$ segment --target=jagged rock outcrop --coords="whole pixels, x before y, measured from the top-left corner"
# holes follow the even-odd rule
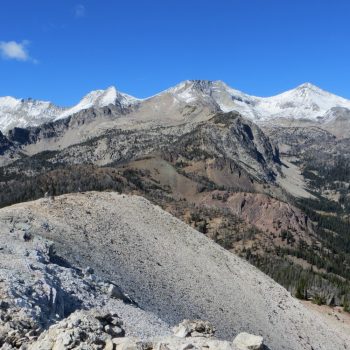
[[[216,115],[208,121],[199,125],[193,131],[182,136],[168,148],[164,147],[170,154],[174,154],[178,158],[182,157],[186,160],[222,159],[228,161],[232,161],[237,167],[254,178],[264,182],[273,182],[277,174],[280,163],[278,151],[271,143],[258,126],[243,117],[237,113],[232,112],[226,114],[220,113]]]
[[[102,312],[98,310],[91,310],[89,311],[77,311],[59,323],[52,326],[46,331],[33,343],[29,345],[28,350],[75,349],[108,349],[113,350],[118,338],[124,337],[125,333],[123,326],[123,322],[117,314],[113,314],[106,312]]]
[[[185,337],[176,335],[177,334],[146,339],[142,339],[135,337],[124,337],[123,324],[122,320],[116,315],[102,313],[96,310],[89,311],[78,311],[74,313],[66,319],[51,327],[46,331],[42,333],[38,339],[33,343],[29,345],[28,350],[91,349],[120,350],[136,350],[141,349],[156,350],[160,350],[164,349],[169,350],[189,349],[198,350],[204,349],[221,350],[259,350],[263,348],[263,344],[262,337],[259,337],[245,333],[237,336],[233,342],[220,340],[214,338],[212,333],[207,332],[208,328],[212,328],[209,323],[200,320],[190,321],[185,321],[187,327],[189,323],[195,326],[195,334],[189,334]],[[205,323],[205,329],[201,328]]]
[[[33,343],[43,331],[60,320],[64,319],[76,310],[98,308],[102,314],[108,315],[116,311],[123,316],[128,334],[143,337],[168,333],[168,326],[149,313],[146,313],[135,307],[129,297],[123,293],[112,281],[101,278],[95,274],[91,268],[80,269],[71,265],[64,259],[56,255],[52,242],[42,238],[31,230],[31,225],[24,221],[10,220],[9,225],[0,224],[0,349],[18,348],[25,344]],[[46,229],[50,229],[49,223],[42,223]],[[112,326],[110,332],[119,333]]]

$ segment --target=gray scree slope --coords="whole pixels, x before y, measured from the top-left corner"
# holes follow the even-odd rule
[[[274,350],[296,350],[303,349],[332,350],[349,349],[350,337],[329,328],[310,311],[306,309],[284,289],[262,273],[244,261],[215,244],[204,236],[141,197],[120,195],[115,193],[92,193],[66,195],[58,197],[53,201],[46,199],[15,205],[0,210],[0,222],[11,227],[14,223],[23,222],[27,224],[32,235],[39,235],[55,242],[57,253],[74,265],[82,267],[91,266],[97,274],[112,279],[144,309],[155,313],[167,322],[174,324],[185,318],[198,318],[210,321],[217,327],[217,335],[229,339],[241,331],[246,331],[264,336],[267,346]]]

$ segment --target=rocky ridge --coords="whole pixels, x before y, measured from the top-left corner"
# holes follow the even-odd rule
[[[111,130],[101,135],[80,143],[61,149],[62,143],[71,133],[65,134],[69,123],[70,127],[74,119],[66,119],[34,129],[15,129],[10,132],[9,139],[14,143],[20,145],[23,149],[31,152],[36,142],[41,143],[46,139],[53,149],[54,153],[50,162],[70,164],[84,163],[102,165],[125,163],[134,159],[156,153],[162,153],[171,158],[173,154],[177,157],[182,157],[201,159],[208,157],[227,160],[235,164],[236,169],[240,169],[253,178],[265,182],[272,182],[277,175],[280,167],[278,150],[255,124],[244,118],[237,113],[233,112],[229,114],[219,113],[215,115],[207,122],[171,127],[159,127],[142,130],[125,130],[121,129]],[[63,135],[59,137],[62,129]],[[58,139],[56,145],[52,144]],[[53,143],[49,140],[53,138]]]
[[[137,336],[143,338],[168,333],[168,326],[150,313],[145,312],[136,307],[127,295],[125,295],[113,281],[102,279],[97,276],[91,268],[87,267],[83,270],[72,266],[66,261],[55,254],[53,243],[34,234],[30,229],[28,222],[12,221],[10,230],[1,222],[0,251],[0,290],[1,294],[0,315],[0,345],[1,349],[17,348],[34,342],[43,331],[60,320],[64,319],[76,310],[88,310],[96,307],[102,312],[108,313],[116,310],[123,317],[128,335]],[[112,325],[110,330],[116,334],[124,335],[124,331],[119,330]]]
[[[150,122],[160,125],[167,123],[173,123],[206,120],[210,114],[220,111],[226,112],[237,111],[256,122],[286,123],[296,123],[307,121],[330,130],[336,124],[346,125],[348,130],[350,101],[325,91],[310,83],[305,83],[293,89],[272,97],[260,97],[252,96],[231,88],[222,81],[190,80],[181,83],[154,96],[141,100],[120,92],[113,87],[103,90],[93,91],[84,97],[77,105],[70,108],[55,107],[52,103],[32,100],[19,100],[9,97],[0,98],[0,131],[7,131],[14,127],[27,127],[65,118],[90,108],[96,109],[110,106],[115,107],[122,113],[129,114],[129,126],[141,123]]]
[[[135,337],[124,337],[123,323],[116,314],[105,313],[95,310],[88,311],[77,311],[71,315],[66,319],[51,327],[40,336],[37,341],[29,345],[28,350],[71,349],[94,349],[117,350],[132,350],[145,349],[154,350],[165,349],[170,350],[189,349],[198,350],[202,349],[223,350],[258,350],[267,349],[263,344],[263,338],[246,333],[240,333],[232,342],[215,339],[213,336],[214,330],[208,322],[204,322],[200,320],[186,320],[173,329],[174,335],[156,337],[145,340]]]
[[[210,321],[216,329],[218,337],[232,340],[239,332],[245,331],[263,336],[267,346],[273,349],[310,349],[311,346],[318,349],[347,349],[348,340],[346,336],[329,327],[302,306],[281,287],[247,263],[221,248],[200,234],[140,197],[129,197],[112,193],[88,193],[58,197],[52,201],[47,199],[0,209],[2,260],[2,285],[9,296],[11,290],[9,286],[10,276],[18,280],[22,278],[24,282],[11,283],[12,288],[17,288],[16,296],[4,300],[8,310],[21,306],[18,312],[31,312],[36,304],[45,311],[45,305],[52,305],[52,298],[56,295],[55,312],[46,312],[54,323],[64,311],[60,297],[65,290],[73,299],[77,298],[89,310],[91,301],[98,302],[112,315],[117,314],[124,322],[126,335],[132,334],[130,315],[132,310],[138,321],[143,318],[150,326],[148,335],[155,331],[170,332],[166,324],[174,325],[186,318],[198,318]],[[115,283],[130,300],[146,311],[140,310],[119,300],[111,298],[105,284]],[[50,251],[46,241],[54,243],[54,263],[47,258]],[[44,277],[50,286],[61,292],[55,293],[41,282]],[[54,287],[49,278],[60,281],[61,289]],[[41,319],[34,313],[31,317],[37,323]],[[10,311],[7,315],[16,318],[16,312]],[[73,273],[80,274],[79,270],[85,272],[76,279]],[[73,284],[76,291],[72,296],[71,289]],[[36,247],[43,247],[40,254]],[[29,332],[25,328],[23,338]],[[65,276],[74,276],[69,281]],[[141,336],[135,330],[136,338]]]

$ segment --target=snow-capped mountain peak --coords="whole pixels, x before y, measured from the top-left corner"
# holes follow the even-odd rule
[[[338,97],[310,83],[305,83],[300,85],[295,88],[282,93],[275,96],[270,97],[271,99],[274,98],[280,97],[281,99],[284,98],[288,98],[290,97],[302,99],[316,99],[314,100],[320,99],[324,99],[332,97],[330,96]]]
[[[350,101],[326,91],[308,82],[300,85],[295,88],[271,97],[261,97],[251,96],[233,88],[221,81],[195,80],[189,80],[181,83],[172,88],[167,90],[176,96],[177,99],[190,104],[199,99],[218,105],[222,111],[227,112],[236,110],[246,117],[256,121],[262,121],[275,120],[276,118],[299,119],[307,119],[312,121],[323,120],[325,114],[333,108],[345,108],[350,109]]]
[[[199,101],[206,102],[216,106],[220,109],[225,112],[236,110],[243,112],[253,119],[255,118],[255,113],[251,108],[255,103],[255,97],[246,94],[230,87],[222,81],[218,80],[213,81],[207,80],[186,80],[160,94],[167,93],[173,94],[176,99],[189,104]]]
[[[104,107],[110,105],[114,105],[117,103],[124,107],[128,106],[138,101],[138,99],[126,94],[120,92],[113,86],[111,86],[105,90],[96,90],[89,93],[76,105],[66,110],[55,118],[55,120],[62,119],[74,114],[92,107],[99,108]]]
[[[202,98],[207,99],[210,95],[210,90],[213,82],[205,80],[187,80],[180,83],[173,87],[166,90],[161,94],[165,93],[169,93],[179,100],[186,103],[190,103]]]
[[[332,94],[310,83],[305,83],[295,88],[271,97],[260,97],[252,96],[232,88],[220,80],[213,81],[205,80],[187,80],[152,97],[141,100],[120,92],[113,86],[103,90],[95,90],[85,95],[77,105],[67,108],[63,108],[56,106],[50,102],[30,99],[18,99],[11,97],[0,97],[0,131],[5,132],[14,127],[20,127],[35,126],[45,122],[62,119],[89,108],[99,108],[111,105],[117,106],[120,110],[125,111],[130,107],[136,104],[144,105],[145,109],[140,108],[140,118],[143,119],[142,113],[147,113],[147,121],[153,118],[156,122],[166,114],[168,119],[180,120],[185,105],[193,106],[198,111],[203,111],[209,116],[211,112],[220,110],[227,112],[236,110],[246,117],[254,121],[268,122],[283,119],[297,120],[304,119],[315,122],[328,122],[338,117],[341,109],[343,118],[348,118],[350,107],[350,100]]]
[[[0,111],[1,109],[10,108],[14,108],[19,104],[21,100],[8,96],[4,96],[6,97],[0,97]]]
[[[84,109],[89,108],[93,106],[96,107],[102,107],[107,106],[110,104],[114,104],[118,101],[125,103],[131,103],[137,101],[137,99],[129,95],[119,92],[113,85],[104,90],[96,90],[89,93],[74,107],[78,106]]]
[[[35,125],[38,125],[48,120],[52,120],[58,114],[62,113],[63,108],[58,107],[47,101],[40,101],[29,98],[27,99],[18,99],[9,96],[0,98],[0,131],[6,131],[14,127],[23,127]]]
[[[296,87],[295,90],[309,90],[320,91],[324,91],[317,86],[309,82],[306,82]]]
[[[330,93],[310,83],[305,83],[293,89],[275,96],[260,99],[257,107],[261,116],[265,120],[279,118],[300,119],[317,120],[323,117],[326,112],[332,108],[339,107],[350,108],[350,101]]]
[[[129,106],[139,101],[139,100],[129,95],[119,92],[113,85],[105,90],[97,90],[89,93],[75,106],[67,108],[57,106],[48,101],[41,101],[30,98],[24,99],[18,99],[8,96],[4,97],[0,97],[0,129],[3,133],[14,127],[21,127],[36,126],[46,122],[65,118],[78,112],[92,107],[99,108],[111,105],[117,105],[124,108]]]

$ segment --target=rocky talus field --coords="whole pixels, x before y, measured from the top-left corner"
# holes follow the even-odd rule
[[[327,324],[306,308],[283,288],[250,264],[224,249],[205,236],[141,197],[107,192],[89,192],[42,199],[0,209],[0,271],[1,313],[0,344],[3,349],[249,349],[325,349],[349,349],[350,337]]]

